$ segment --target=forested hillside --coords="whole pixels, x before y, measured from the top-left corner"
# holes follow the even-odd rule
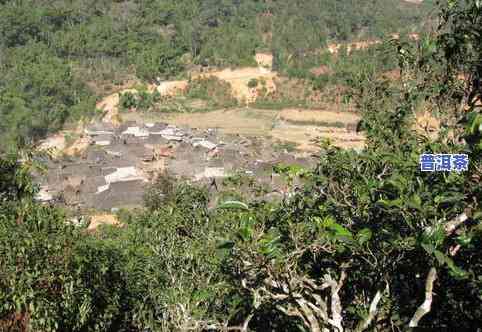
[[[366,146],[361,151],[343,150],[321,141],[316,168],[277,167],[291,186],[281,201],[250,200],[237,191],[237,198],[211,205],[207,188],[162,175],[146,192],[144,208],[117,211],[121,224],[90,229],[86,220],[72,220],[68,210],[33,200],[38,190],[30,175],[42,173],[41,157],[28,146],[30,140],[60,127],[68,118],[92,113],[96,95],[94,87],[101,80],[116,80],[116,72],[147,78],[181,75],[192,64],[239,65],[250,62],[255,49],[271,49],[283,63],[284,55],[300,50],[299,55],[332,39],[367,38],[419,22],[418,13],[394,10],[413,5],[394,1],[252,1],[146,1],[142,2],[78,1],[1,1],[0,21],[2,76],[0,83],[0,126],[5,140],[28,144],[23,150],[0,154],[0,331],[281,331],[480,331],[482,319],[482,208],[482,43],[482,3],[478,0],[440,2],[435,13],[439,26],[419,40],[396,39],[379,50],[379,60],[388,55],[398,69],[396,79],[380,75],[369,67],[381,64],[366,60],[355,63],[348,73],[352,102],[362,119],[357,128],[366,135]],[[466,154],[470,160],[465,172],[421,172],[419,161],[421,153]],[[431,135],[416,129],[416,112],[423,107],[443,115],[440,129]],[[344,13],[347,21],[342,24],[335,19]],[[262,31],[264,19],[274,20]]]
[[[194,65],[239,66],[254,64],[253,55],[259,50],[273,52],[277,69],[284,71],[314,60],[306,55],[326,46],[326,42],[369,39],[397,32],[413,31],[418,29],[432,6],[429,1],[416,5],[397,0],[361,1],[357,0],[259,1],[210,0],[206,1],[191,0],[105,1],[0,1],[0,102],[0,127],[3,149],[14,144],[28,143],[60,128],[66,120],[92,115],[95,111],[94,102],[105,86],[120,84],[129,79],[151,80],[182,75]]]

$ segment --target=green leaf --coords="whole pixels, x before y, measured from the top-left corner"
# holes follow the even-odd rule
[[[440,265],[444,265],[447,261],[447,257],[441,252],[437,250],[435,250],[434,253],[435,256]]]
[[[388,182],[386,183],[391,185],[397,189],[398,193],[400,193],[404,192],[407,186],[407,182],[405,178],[399,175],[394,175],[394,176],[385,182]]]
[[[427,244],[433,247],[433,249],[434,249],[440,246],[443,242],[446,236],[444,229],[441,225],[437,225],[437,226],[427,228],[422,235],[422,239],[421,241],[425,244]]]
[[[432,255],[434,253],[435,249],[435,248],[432,244],[426,243],[422,243],[421,245],[424,250],[429,254]]]
[[[352,233],[347,229],[334,221],[334,219],[330,217],[326,217],[323,222],[323,226],[332,232],[335,237],[335,238],[352,240],[353,236]]]
[[[372,238],[372,232],[370,229],[366,228],[364,228],[357,233],[357,242],[361,245],[362,245],[367,242]]]
[[[422,210],[422,202],[420,196],[416,194],[414,194],[411,198],[408,205],[409,205],[409,207],[419,210]]]
[[[473,215],[473,217],[471,217],[475,220],[477,220],[481,219],[482,221],[482,211],[476,211]]]
[[[458,266],[453,265],[448,267],[450,268],[449,273],[450,275],[457,279],[466,279],[468,275],[468,273],[464,270],[458,267]]]
[[[261,246],[260,248],[260,252],[265,255],[272,258],[278,256],[280,253],[280,241],[281,237],[277,229],[273,229],[263,236],[263,237],[260,241]]]
[[[457,193],[453,192],[455,193],[450,193],[450,195],[439,195],[434,198],[434,200],[436,204],[451,203],[458,202],[464,199],[465,197],[465,195],[461,193]]]
[[[441,265],[445,265],[449,268],[449,272],[452,277],[459,279],[463,279],[467,277],[467,272],[459,267],[455,265],[455,264],[452,259],[447,256],[441,252],[437,250],[436,249],[434,253],[437,260]]]
[[[233,248],[235,245],[235,243],[233,241],[229,240],[222,240],[218,246],[216,247],[219,249],[225,250],[229,250]]]
[[[464,234],[462,234],[456,238],[457,243],[461,245],[461,246],[465,246],[469,245],[472,240],[472,237],[468,235]]]
[[[403,204],[403,202],[401,198],[394,200],[386,200],[382,199],[378,200],[378,203],[387,208],[394,208],[394,207],[398,208],[402,208]]]
[[[246,204],[242,202],[238,201],[227,201],[218,206],[218,209],[236,209],[245,210],[245,211],[249,210],[249,206]]]
[[[253,231],[252,227],[249,223],[245,223],[239,230],[237,234],[242,241],[249,241],[252,237]]]
[[[480,132],[482,130],[480,130],[482,123],[482,115],[473,112],[469,115],[471,115],[469,118],[469,127],[470,125],[469,133],[473,135],[474,135]]]
[[[200,289],[202,290],[195,291],[193,295],[193,299],[196,301],[204,301],[209,299],[212,295],[209,291],[205,289]]]

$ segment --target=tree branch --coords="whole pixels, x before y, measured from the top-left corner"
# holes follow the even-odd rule
[[[368,316],[364,320],[359,323],[355,331],[357,332],[361,332],[368,328],[370,325],[376,314],[378,310],[378,308],[377,310],[378,304],[382,297],[382,291],[378,290],[375,295],[370,305]]]
[[[319,324],[318,321],[313,313],[313,311],[307,306],[306,302],[302,299],[295,300],[298,304],[301,310],[304,314],[309,323],[310,332],[321,332],[321,329]]]
[[[248,315],[245,320],[242,326],[241,332],[242,330],[242,332],[246,332],[248,331],[248,327],[249,323],[254,315],[252,313]]]
[[[296,317],[300,318],[303,322],[303,323],[307,328],[311,327],[309,323],[303,315],[298,309],[290,308],[286,309],[281,306],[282,305],[277,305],[276,308],[285,314],[289,316]]]
[[[458,227],[466,221],[468,220],[468,217],[466,213],[465,212],[455,218],[444,225],[444,229],[447,235],[451,235]]]
[[[338,293],[341,288],[346,277],[344,269],[341,273],[340,280],[337,282],[330,277],[328,274],[325,278],[326,282],[330,285],[331,289],[331,309],[332,319],[327,321],[336,328],[337,328],[338,332],[343,332],[342,321],[342,316],[341,314],[342,310],[341,301]]]
[[[425,301],[419,307],[416,311],[411,320],[408,327],[417,327],[419,322],[426,314],[430,312],[431,308],[433,293],[433,284],[437,277],[436,268],[432,267],[429,272],[426,280],[425,293]]]

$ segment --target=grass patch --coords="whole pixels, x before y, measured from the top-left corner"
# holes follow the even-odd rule
[[[221,108],[213,106],[208,103],[199,103],[197,99],[193,99],[182,97],[178,97],[176,98],[169,98],[164,100],[156,105],[153,111],[164,113],[204,113],[214,111]]]
[[[342,128],[346,128],[349,126],[348,125],[342,122],[337,121],[333,122],[322,121],[310,120],[299,120],[283,119],[283,121],[287,122],[287,123],[296,125],[305,126],[312,126],[327,127]]]
[[[278,100],[269,100],[260,98],[250,105],[251,107],[261,109],[279,110],[287,108],[295,107],[308,108],[308,106],[306,102],[301,100],[284,100],[286,99]]]

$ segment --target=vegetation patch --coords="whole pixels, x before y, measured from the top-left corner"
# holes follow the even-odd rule
[[[154,92],[150,92],[144,87],[139,89],[135,92],[128,91],[120,94],[119,105],[122,110],[130,110],[134,109],[138,111],[149,111],[155,108],[157,103],[161,102],[161,97],[160,93],[156,90]]]
[[[212,76],[204,78],[198,78],[191,81],[188,87],[187,91],[186,96],[191,98],[195,98],[207,101],[209,106],[216,108],[228,108],[233,107],[237,105],[237,100],[233,97],[230,84],[215,77]]]

